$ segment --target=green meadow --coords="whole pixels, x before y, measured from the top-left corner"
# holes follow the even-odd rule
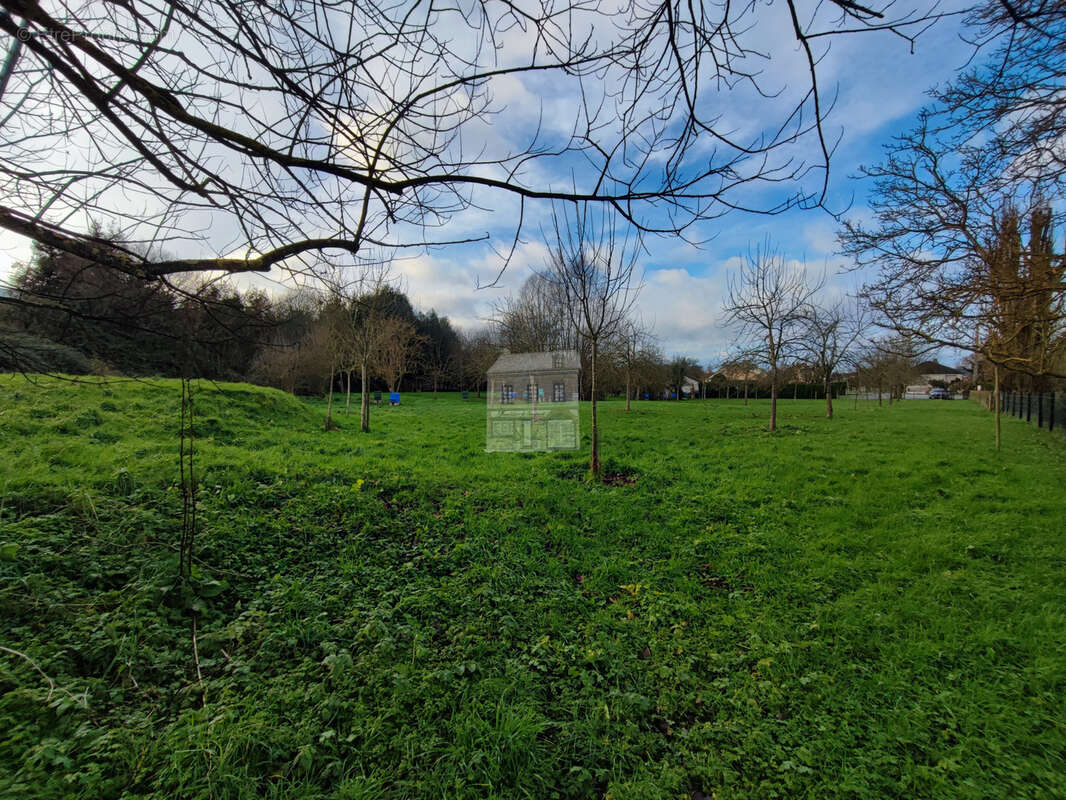
[[[194,577],[176,580],[182,505],[178,475],[179,385],[174,381],[86,384],[3,376],[0,392],[0,796],[16,798],[508,798],[1048,798],[1066,794],[1066,439],[1006,417],[1001,454],[994,453],[989,413],[971,402],[837,403],[837,419],[826,420],[820,401],[781,401],[779,432],[767,433],[767,401],[602,404],[602,448],[609,484],[587,482],[588,407],[582,407],[584,452],[541,454],[484,453],[484,403],[451,395],[405,395],[402,407],[373,409],[371,434],[359,434],[357,413],[336,415],[340,430],[323,432],[325,404],[245,385],[200,384],[195,393],[199,528]]]

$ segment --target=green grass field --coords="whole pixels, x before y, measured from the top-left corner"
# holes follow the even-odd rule
[[[197,397],[201,527],[196,579],[182,587],[175,579],[181,508],[177,471],[179,388],[174,381],[96,386],[0,377],[0,644],[21,654],[0,651],[0,797],[334,798],[1035,798],[1066,796],[1066,439],[1005,418],[1003,453],[993,453],[990,414],[971,402],[838,405],[838,418],[825,420],[820,402],[782,401],[780,432],[766,433],[767,402],[722,401],[601,405],[605,463],[618,485],[586,483],[587,453],[486,454],[483,403],[405,394],[402,407],[374,409],[372,434],[359,435],[356,416],[338,415],[341,430],[323,433],[324,405],[244,385],[199,387]],[[202,686],[192,659],[194,611]]]

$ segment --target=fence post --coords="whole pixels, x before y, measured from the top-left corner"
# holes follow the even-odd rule
[[[1050,431],[1054,429],[1055,415],[1055,392],[1050,392],[1049,419],[1049,426],[1048,430]]]

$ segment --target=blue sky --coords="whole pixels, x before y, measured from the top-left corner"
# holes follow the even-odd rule
[[[679,240],[655,237],[646,240],[645,281],[637,307],[667,354],[683,353],[706,363],[719,361],[732,345],[733,335],[723,324],[721,310],[728,272],[756,244],[769,236],[788,259],[831,274],[830,292],[846,292],[862,280],[856,273],[840,274],[846,266],[835,254],[837,221],[823,210],[795,210],[773,217],[734,213],[698,225],[689,234],[707,242],[699,249]],[[973,52],[959,37],[959,23],[954,16],[923,33],[911,54],[909,43],[886,32],[836,37],[818,65],[823,99],[836,99],[824,129],[831,140],[839,139],[831,164],[828,206],[851,216],[864,216],[867,185],[852,178],[861,164],[879,161],[882,145],[908,128],[931,86],[949,80]],[[398,261],[394,267],[415,305],[447,315],[465,329],[482,325],[497,300],[518,288],[529,272],[543,266],[545,252],[535,215],[544,220],[545,209],[531,209],[521,246],[507,271],[493,288],[477,288],[496,277],[500,261],[488,244],[443,248]],[[790,92],[804,90],[802,56],[780,15],[763,17],[749,35],[757,47],[774,55],[761,66],[760,84],[787,102]],[[437,233],[446,239],[487,232],[496,248],[506,249],[512,234],[514,198],[497,196],[474,198],[495,214],[468,209]],[[547,126],[564,122],[576,102],[554,85],[512,79],[494,86],[501,102],[529,110],[527,117],[543,113]],[[772,126],[771,104],[743,91],[721,94],[724,126],[742,134]],[[524,134],[521,114],[513,114],[474,133],[488,147],[513,148]],[[27,242],[0,231],[0,279],[29,252]],[[792,150],[797,159],[814,160],[812,139]],[[747,192],[746,197],[773,204],[774,194]],[[259,284],[278,290],[286,283],[282,275],[277,282],[258,280]],[[781,187],[784,194],[796,187]]]
[[[847,265],[836,253],[837,220],[824,210],[793,210],[774,217],[735,212],[700,225],[692,234],[708,241],[699,249],[677,239],[653,237],[645,241],[649,252],[644,259],[645,283],[636,306],[667,354],[687,354],[705,364],[720,362],[734,344],[734,333],[723,324],[722,306],[728,273],[752,247],[769,236],[788,259],[805,264],[812,273],[829,272],[829,293],[850,292],[862,281],[861,275],[847,271]],[[928,100],[927,89],[949,80],[973,52],[961,38],[957,17],[940,23],[919,38],[912,55],[906,42],[887,34],[867,34],[836,40],[820,67],[827,97],[837,96],[826,127],[829,137],[841,137],[831,162],[828,208],[856,218],[869,214],[865,204],[868,182],[854,179],[861,165],[878,162],[884,145],[911,125],[917,112]],[[517,289],[530,271],[543,265],[543,250],[533,229],[528,229],[517,258],[495,288],[478,290],[473,287],[493,277],[496,262],[485,247],[455,248],[413,258],[399,266],[408,291],[416,305],[435,308],[468,328],[489,317],[495,299]],[[796,62],[768,65],[780,71],[779,83],[788,84],[787,72]]]

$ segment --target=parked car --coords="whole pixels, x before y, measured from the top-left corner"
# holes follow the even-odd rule
[[[929,398],[934,399],[951,400],[951,393],[945,388],[936,387],[931,389],[929,393]]]

